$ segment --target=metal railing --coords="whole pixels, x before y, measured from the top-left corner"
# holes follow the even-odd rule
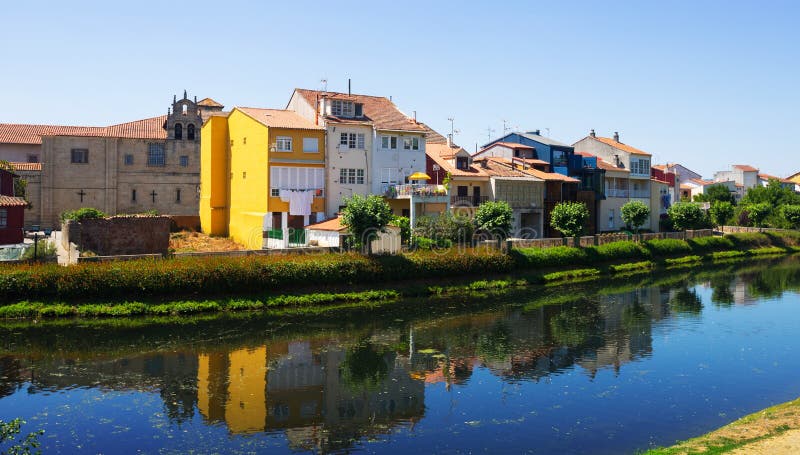
[[[489,196],[451,196],[451,204],[460,206],[469,205],[477,206],[484,203],[489,201]]]
[[[447,190],[444,185],[426,184],[404,184],[400,185],[390,185],[386,192],[386,197],[394,198],[395,197],[409,197],[413,196],[420,197],[436,197],[447,196]]]

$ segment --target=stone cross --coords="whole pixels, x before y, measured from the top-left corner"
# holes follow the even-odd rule
[[[155,199],[157,195],[157,193],[153,190],[150,194],[152,198],[153,203],[155,203]]]
[[[84,196],[88,194],[87,193],[86,194],[82,188],[80,191],[75,194],[78,194],[80,197],[80,202],[83,203]]]

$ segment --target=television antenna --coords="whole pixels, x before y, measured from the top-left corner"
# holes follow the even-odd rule
[[[321,89],[321,91],[326,92],[327,92],[327,84],[328,82],[326,78],[322,78],[320,81]]]

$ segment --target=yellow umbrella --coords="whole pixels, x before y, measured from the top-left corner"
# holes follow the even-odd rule
[[[426,174],[422,172],[415,172],[415,173],[409,176],[409,180],[429,180],[432,178]]]

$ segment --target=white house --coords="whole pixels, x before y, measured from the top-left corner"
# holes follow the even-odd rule
[[[286,107],[326,128],[327,207],[326,212],[331,218],[344,204],[345,199],[355,194],[364,195],[372,194],[383,195],[389,194],[390,186],[407,183],[407,177],[417,171],[425,172],[425,128],[414,119],[403,114],[390,99],[383,97],[301,89],[296,89]]]

